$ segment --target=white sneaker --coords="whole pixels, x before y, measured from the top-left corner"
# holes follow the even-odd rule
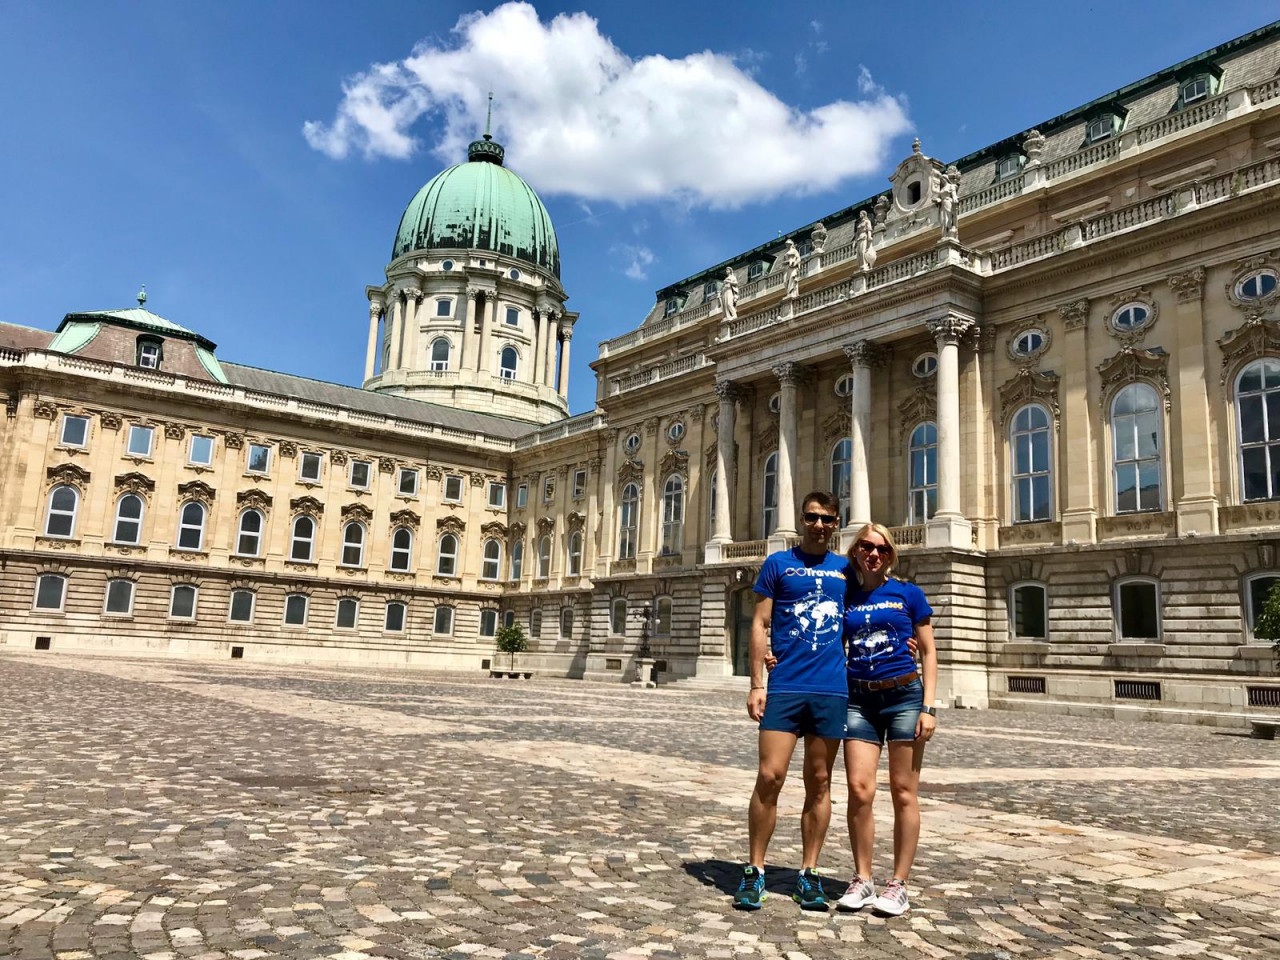
[[[857,876],[849,885],[844,895],[840,897],[837,903],[838,908],[845,910],[857,910],[871,903],[876,900],[876,893],[872,880]]]
[[[895,878],[889,881],[881,895],[875,899],[872,908],[875,913],[891,916],[898,916],[907,912],[910,907],[904,882]]]

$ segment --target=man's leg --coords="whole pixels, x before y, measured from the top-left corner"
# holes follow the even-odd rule
[[[816,867],[829,825],[831,814],[830,779],[834,763],[841,741],[837,739],[829,739],[810,734],[805,736],[804,771],[805,799],[801,823],[803,858],[802,869]]]
[[[796,734],[773,730],[760,730],[759,735],[759,763],[757,779],[749,807],[749,864],[763,869],[768,845],[775,828],[777,816],[777,800],[785,779],[798,738]]]

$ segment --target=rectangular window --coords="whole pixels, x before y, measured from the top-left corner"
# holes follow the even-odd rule
[[[86,416],[64,415],[62,422],[62,427],[60,435],[60,443],[65,446],[84,447],[87,443],[88,421]]]
[[[463,488],[463,478],[460,476],[451,475],[445,477],[444,486],[444,500],[447,502],[459,502],[462,500]]]
[[[190,439],[189,454],[189,464],[206,466],[211,464],[213,455],[214,441],[212,436],[193,434]]]
[[[561,609],[560,618],[560,637],[563,639],[571,639],[572,635],[574,616],[573,608],[569,607],[565,607]]]
[[[503,508],[505,505],[506,485],[498,482],[490,482],[488,486],[488,504],[490,508],[499,509]]]
[[[1012,621],[1013,635],[1015,639],[1025,639],[1042,640],[1047,638],[1047,592],[1044,586],[1037,584],[1024,584],[1013,587]]]
[[[291,594],[286,597],[284,619],[285,625],[306,625],[309,598],[303,594]]]
[[[268,472],[270,465],[270,458],[271,448],[266,445],[250,443],[248,447],[247,464],[247,471],[251,473],[264,474]]]
[[[1128,581],[1118,585],[1116,593],[1118,608],[1116,616],[1121,640],[1158,640],[1160,635],[1159,622],[1158,588],[1156,583],[1149,581]]]
[[[135,424],[130,426],[128,437],[127,452],[130,456],[151,457],[154,434],[154,428],[150,426],[139,425]]]
[[[301,454],[299,473],[299,479],[306,482],[319,482],[321,477],[322,455],[314,452],[305,452]]]
[[[573,475],[573,491],[572,495],[575,500],[584,497],[586,493],[587,477],[587,470],[576,470]]]
[[[498,611],[493,609],[486,609],[481,611],[479,632],[481,637],[495,637],[498,620]]]
[[[134,583],[127,579],[113,579],[108,581],[104,601],[104,613],[109,614],[126,616],[131,614],[134,592]]]
[[[527,506],[528,492],[527,484],[520,484],[517,489],[516,505],[517,509],[523,509]]]
[[[356,598],[339,598],[337,609],[335,625],[341,629],[354,629],[357,624],[359,602]]]
[[[436,317],[450,317],[452,313],[452,301],[448,299],[440,299],[436,301]]]
[[[452,633],[453,627],[453,608],[449,606],[439,606],[435,608],[433,627],[433,633],[441,635],[448,635]]]
[[[352,488],[361,489],[368,489],[370,484],[371,470],[371,463],[367,461],[354,460],[350,462],[349,484]]]
[[[171,602],[169,614],[170,618],[179,619],[195,619],[197,587],[187,584],[179,584],[173,586],[171,594]]]
[[[38,577],[35,601],[35,609],[60,611],[63,607],[66,577],[56,574],[43,574]]]
[[[417,470],[406,468],[401,468],[399,472],[398,485],[399,495],[411,497],[416,496],[418,491],[418,479],[419,475]]]
[[[385,631],[390,632],[403,632],[405,624],[406,605],[402,602],[393,601],[387,603],[385,615]]]
[[[553,500],[555,491],[555,476],[546,476],[543,481],[543,487],[542,498],[544,503],[549,503]]]
[[[520,316],[519,310],[514,307],[506,307],[505,323],[512,326],[516,326],[519,324]]]
[[[252,623],[255,603],[255,593],[251,590],[241,589],[232,591],[230,602],[228,618],[231,622],[243,623]]]

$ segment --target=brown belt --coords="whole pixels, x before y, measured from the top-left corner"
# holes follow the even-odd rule
[[[918,679],[919,675],[918,670],[913,672],[886,680],[876,681],[851,680],[850,684],[854,689],[873,692],[887,690],[906,685]]]

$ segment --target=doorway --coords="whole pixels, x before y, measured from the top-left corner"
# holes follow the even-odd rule
[[[757,595],[748,587],[739,590],[734,594],[731,611],[733,675],[738,676],[750,676],[749,656],[751,627]]]

